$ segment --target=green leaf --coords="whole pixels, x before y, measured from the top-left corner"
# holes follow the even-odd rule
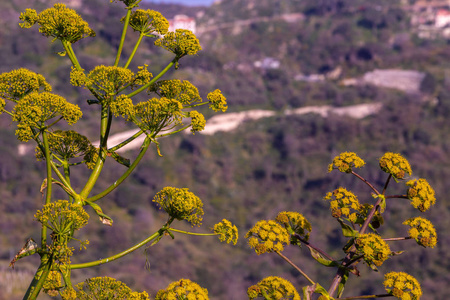
[[[337,219],[341,226],[343,235],[346,237],[357,237],[359,236],[359,232],[355,230],[350,226],[349,225],[344,223],[342,219],[339,218]]]
[[[333,298],[329,296],[328,292],[319,284],[318,283],[314,283],[316,284],[310,286],[306,286],[302,289],[303,293],[303,299],[307,300],[311,300],[312,299],[311,297],[313,293],[317,293],[322,295],[323,296],[328,300],[333,300]]]
[[[311,255],[316,261],[325,266],[330,267],[335,267],[339,266],[338,262],[331,260],[330,260],[326,258],[316,250],[310,247],[308,247],[311,253]]]
[[[117,152],[112,151],[110,152],[108,152],[108,156],[111,156],[117,162],[129,168],[130,166],[130,159],[125,158],[116,153]]]
[[[103,213],[103,212],[100,206],[93,202],[86,200],[84,200],[84,202],[93,208],[97,215],[98,215],[101,222],[106,225],[112,226],[113,222],[113,221],[110,217]]]

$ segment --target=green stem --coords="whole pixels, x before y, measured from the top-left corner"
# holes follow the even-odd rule
[[[141,42],[144,36],[145,35],[141,32],[133,50],[131,54],[124,67],[124,68],[128,68]]]
[[[180,233],[188,235],[203,236],[215,236],[218,234],[212,233],[199,233],[189,232],[181,230],[178,230],[173,228],[169,228],[168,230],[167,228],[167,231],[171,231]]]
[[[42,132],[43,142],[44,152],[46,163],[46,170],[47,184],[46,193],[45,204],[49,204],[51,202],[52,192],[52,175],[51,160],[47,132],[43,131]],[[41,233],[41,248],[42,250],[46,250],[47,244],[47,228],[46,226],[42,226]]]
[[[82,69],[74,52],[70,42],[66,41],[62,41],[62,44],[67,54],[73,65],[77,70],[81,70]]]
[[[50,162],[52,169],[60,180],[63,185],[69,190],[72,195],[77,195],[77,194],[72,188],[70,184],[71,183],[68,183],[63,175],[61,174],[56,165],[53,161]]]
[[[99,156],[97,161],[87,182],[80,194],[81,198],[83,199],[87,198],[89,194],[92,190],[100,175],[103,168],[106,157],[107,140],[109,131],[108,125],[110,125],[110,114],[109,110],[107,106],[102,106],[101,115],[100,138],[100,145]]]
[[[143,130],[140,130],[130,137],[124,141],[115,146],[107,150],[110,151],[116,151],[121,148],[128,144],[134,140],[142,134],[143,134]]]
[[[155,82],[161,77],[177,62],[178,58],[175,58],[155,77],[148,83],[144,85],[138,89],[131,93],[127,95],[130,98],[138,94],[146,89]]]
[[[187,125],[177,130],[169,132],[170,133],[161,134],[154,137],[157,138],[158,138],[167,136],[172,135],[185,130],[189,128],[192,125],[190,124],[188,125]]]
[[[70,169],[69,164],[67,160],[66,159],[63,163],[64,174],[66,183],[70,185]],[[71,202],[73,202],[73,198],[73,197],[69,195],[71,200],[72,200]]]
[[[23,300],[33,300],[37,298],[42,288],[44,283],[47,278],[51,268],[51,262],[46,256],[42,256],[44,257],[41,257],[41,263],[35,274],[35,275],[26,293],[23,298]]]
[[[89,263],[74,264],[70,265],[71,270],[72,269],[78,269],[91,267],[96,266],[110,262],[120,258],[138,249],[159,236],[160,236],[168,229],[164,227],[158,231],[153,234],[141,242],[126,250],[117,254],[104,259],[101,259],[96,261],[88,262]]]
[[[116,67],[118,66],[124,43],[128,26],[132,10],[131,7],[128,7],[127,9],[127,13],[125,19],[120,42],[116,57],[114,65]]]
[[[308,275],[304,272],[296,265],[289,259],[280,252],[279,251],[275,251],[278,255],[286,261],[299,272],[313,285],[315,284],[315,282],[307,276]]]
[[[100,199],[108,194],[120,185],[134,170],[141,160],[146,152],[150,144],[150,140],[147,136],[144,141],[139,154],[136,158],[135,160],[130,166],[122,175],[122,176],[106,189],[100,193],[94,196],[87,199],[89,201],[94,202]]]

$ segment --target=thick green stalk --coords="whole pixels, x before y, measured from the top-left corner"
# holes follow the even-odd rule
[[[131,93],[126,96],[130,97],[130,98],[138,94],[146,89],[155,82],[167,72],[178,60],[178,58],[175,58],[156,76],[148,83],[144,85],[138,89]]]
[[[139,37],[132,52],[125,65],[124,68],[128,68],[141,42],[144,36],[144,35],[142,32],[139,36]]]
[[[127,13],[124,22],[124,26],[122,32],[121,38],[115,61],[114,66],[118,66],[124,43],[128,26],[132,10],[130,6],[128,9],[127,7]]]
[[[81,70],[82,69],[74,52],[70,42],[66,41],[62,41],[62,44],[67,54],[73,65],[77,70]]]
[[[102,106],[101,115],[100,138],[100,147],[99,156],[97,161],[88,180],[80,194],[81,198],[83,199],[87,198],[89,194],[92,190],[100,175],[103,168],[106,157],[106,153],[108,134],[109,133],[110,119],[111,118],[109,110],[107,106]]]
[[[134,251],[143,246],[154,239],[163,234],[166,229],[165,226],[158,231],[153,234],[141,242],[126,250],[117,254],[104,259],[101,259],[96,261],[88,262],[89,263],[74,264],[70,265],[71,270],[72,269],[78,269],[91,267],[96,266],[110,262],[120,258]]]
[[[122,175],[122,176],[106,189],[100,193],[94,196],[87,199],[87,200],[92,202],[96,201],[100,199],[108,194],[120,185],[134,170],[137,166],[143,157],[147,150],[149,146],[151,141],[147,136],[144,141],[139,154],[136,158],[135,160],[130,166]]]
[[[45,256],[41,256],[41,263],[35,274],[35,275],[26,293],[23,298],[23,300],[33,300],[37,298],[42,288],[44,283],[47,278],[50,271],[51,265],[51,261]]]
[[[51,162],[51,157],[50,153],[48,140],[48,136],[46,131],[42,131],[43,142],[44,152],[46,163],[46,172],[47,182],[46,193],[45,204],[49,204],[51,202],[52,192],[52,170],[50,160]],[[42,224],[41,235],[41,248],[42,250],[46,250],[47,244],[47,227],[43,225]]]

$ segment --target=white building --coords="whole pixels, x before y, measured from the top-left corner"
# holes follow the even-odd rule
[[[185,15],[177,15],[172,19],[168,20],[169,22],[169,31],[174,31],[177,29],[186,29],[192,31],[195,35],[196,31],[196,22],[194,18],[189,17]]]

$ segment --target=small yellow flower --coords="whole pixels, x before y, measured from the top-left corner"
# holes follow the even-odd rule
[[[255,252],[259,255],[263,253],[276,252],[284,250],[284,246],[289,243],[290,236],[286,229],[276,222],[272,220],[262,220],[257,222],[253,228],[249,230],[245,237],[245,238],[249,239],[249,246],[255,249]]]
[[[407,193],[408,198],[411,200],[411,204],[416,208],[423,212],[427,211],[431,206],[435,204],[436,199],[435,196],[435,192],[433,188],[429,184],[426,180],[421,178],[422,179],[408,181],[406,184],[409,187]]]
[[[59,295],[58,290],[62,285],[61,284],[61,275],[59,272],[55,271],[50,271],[49,275],[44,283],[43,288],[44,292],[50,296],[54,297]]]
[[[347,173],[351,173],[353,167],[354,168],[359,168],[365,165],[365,164],[364,160],[363,160],[353,152],[344,152],[334,158],[332,163],[328,166],[328,172],[330,172],[334,169],[338,169],[341,172]]]
[[[182,112],[183,107],[182,103],[174,99],[170,99],[164,97],[160,98],[152,98],[147,101],[138,103],[135,107],[135,112],[134,116],[137,123],[135,124],[142,129],[147,130],[152,133],[156,133],[162,130],[173,128],[175,126],[182,124],[182,120],[184,116]]]
[[[397,153],[387,152],[383,156],[379,161],[380,166],[383,171],[392,175],[396,179],[403,179],[406,174],[412,175],[412,171],[409,162],[401,155]]]
[[[56,130],[48,135],[48,139],[49,147],[51,152],[64,160],[68,160],[74,158],[86,155],[91,149],[92,145],[88,139],[84,136],[76,132],[71,130],[67,131]],[[36,157],[39,161],[45,159],[44,153],[43,153],[38,145],[36,148]]]
[[[28,94],[32,92],[37,92],[44,91],[49,92],[52,90],[51,86],[47,83],[46,79],[41,75],[31,71],[24,68],[21,68],[0,74],[0,99],[5,99],[11,101],[16,102]]]
[[[90,28],[88,23],[81,18],[74,9],[67,8],[65,4],[57,3],[51,8],[45,10],[38,14],[37,14],[35,10],[28,9],[23,13],[21,13],[20,18],[24,23],[19,24],[24,28],[30,28],[37,22],[40,26],[39,31],[45,36],[69,42],[74,43],[83,38],[90,36],[95,36],[95,32]]]
[[[113,66],[108,66],[100,65],[91,70],[87,76],[87,80],[86,83],[99,94],[103,95],[103,101],[108,101],[112,95],[116,95],[120,90],[132,84],[135,78],[135,74],[130,70],[125,68]]]
[[[285,212],[280,212],[277,216],[275,220],[282,225],[283,225],[286,230],[291,234],[296,234],[302,238],[303,240],[308,241],[312,227],[310,222],[301,214],[297,212],[291,212],[283,211]],[[295,244],[300,245],[295,237],[292,237],[290,242]],[[281,231],[277,228],[277,235]],[[274,230],[275,232],[275,227]]]
[[[415,239],[418,244],[424,247],[429,247],[434,248],[437,243],[437,236],[436,231],[432,223],[428,220],[424,218],[420,217],[416,217],[407,220],[402,224],[410,226],[409,235],[410,237]]]
[[[174,282],[169,285],[166,289],[158,291],[155,297],[155,300],[182,300],[186,299],[193,300],[207,300],[209,299],[208,295],[208,291],[200,286],[196,283],[188,279],[181,279],[178,281]]]
[[[163,15],[157,11],[151,10],[149,9],[147,10],[138,9],[131,14],[129,23],[132,28],[136,31],[138,31],[147,36],[152,36],[152,33],[157,33],[163,35],[167,33],[169,27],[169,23]]]
[[[222,220],[222,221],[214,225],[214,233],[218,235],[219,235],[219,240],[223,242],[224,241],[228,242],[226,243],[231,243],[231,242],[235,245],[236,245],[238,238],[238,230],[236,226],[234,225],[229,221],[225,219]]]
[[[174,99],[180,102],[184,105],[189,105],[194,102],[203,102],[200,96],[198,90],[193,84],[186,80],[183,81],[175,79],[173,80],[163,80],[156,83],[149,87],[149,92],[153,92],[161,97],[165,97],[170,99]]]
[[[412,276],[406,273],[402,272],[391,272],[385,275],[385,279],[383,283],[385,287],[387,292],[391,294],[396,298],[404,300],[404,299],[419,300],[422,294],[422,291],[420,285],[416,279]]]
[[[111,111],[116,117],[120,116],[126,119],[126,120],[130,120],[133,115],[134,117],[135,111],[134,106],[132,101],[131,98],[130,98],[125,95],[120,95],[116,97],[110,102],[110,107]]]
[[[194,133],[203,130],[206,124],[206,121],[203,115],[197,111],[194,110],[189,112],[189,116],[191,119],[191,132]]]
[[[250,300],[255,299],[259,297],[263,297],[265,299],[281,300],[283,299],[302,300],[299,294],[291,282],[283,278],[275,276],[269,276],[260,281],[259,283],[248,288],[247,293]]]
[[[175,54],[177,59],[187,55],[194,55],[202,49],[199,42],[198,38],[190,30],[182,29],[178,29],[174,32],[169,32],[163,37],[155,41],[155,45],[163,48]]]
[[[174,218],[178,220],[185,220],[191,223],[192,226],[197,225],[201,225],[202,217],[204,213],[203,210],[203,204],[201,200],[195,195],[186,188],[181,189],[172,187],[165,187],[159,192],[154,197],[153,201],[159,204],[160,208],[166,211],[170,217]]]
[[[349,191],[341,187],[328,194],[323,199],[330,202],[330,207],[333,217],[339,218],[344,217],[350,220],[354,223],[358,221],[362,221],[363,217],[360,213],[362,206],[359,201],[356,195],[350,191]]]
[[[377,266],[381,266],[384,261],[388,259],[391,254],[391,251],[388,245],[381,237],[376,234],[372,233],[365,234],[361,234],[356,240],[355,246],[358,252],[364,255],[364,259],[367,263],[369,265],[373,264]]]
[[[222,93],[220,90],[216,89],[215,91],[211,92],[207,95],[207,99],[208,99],[210,103],[209,107],[214,111],[220,111],[225,112],[228,108],[225,96],[224,97]]]

